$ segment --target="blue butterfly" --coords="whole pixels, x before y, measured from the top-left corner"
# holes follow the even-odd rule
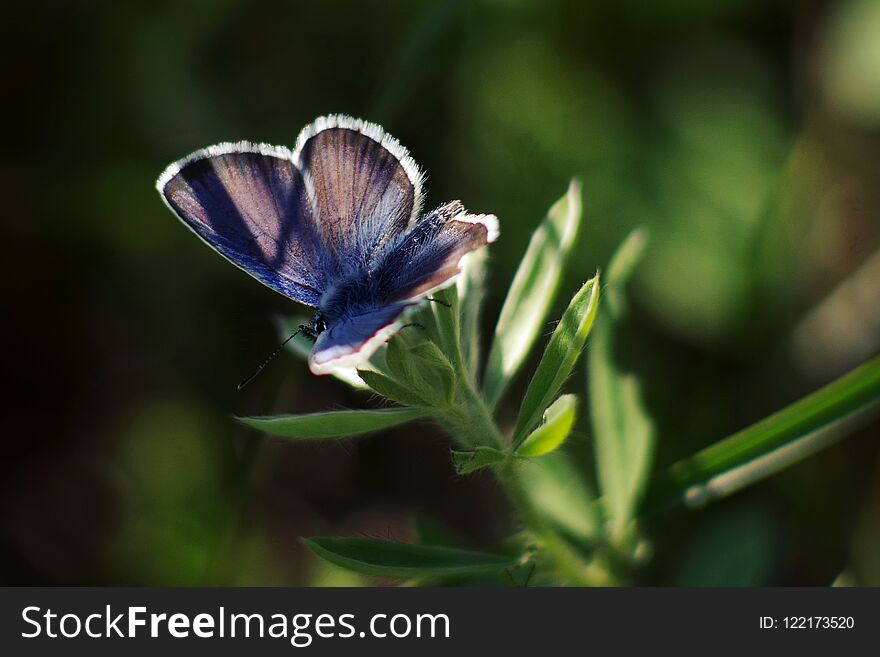
[[[468,214],[458,200],[421,215],[424,175],[403,146],[378,125],[340,115],[321,117],[300,132],[294,150],[250,142],[222,143],[198,151],[169,166],[158,179],[157,188],[168,207],[207,244],[237,266],[283,296],[318,310],[302,331],[316,343],[308,361],[312,373],[323,374],[360,365],[403,326],[405,316],[425,303],[428,295],[454,283],[462,256],[495,240],[500,235],[496,216]]]

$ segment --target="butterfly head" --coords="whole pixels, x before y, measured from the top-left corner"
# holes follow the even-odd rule
[[[321,311],[318,311],[310,321],[309,324],[304,324],[299,326],[300,332],[313,342],[315,342],[320,334],[324,332],[327,328],[327,324]]]

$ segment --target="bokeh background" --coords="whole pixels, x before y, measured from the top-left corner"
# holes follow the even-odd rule
[[[300,361],[286,354],[241,394],[233,388],[277,343],[273,318],[301,310],[230,266],[191,236],[163,206],[152,185],[166,163],[216,141],[246,139],[291,145],[300,127],[322,113],[344,112],[379,122],[404,143],[429,174],[428,206],[453,198],[502,218],[502,239],[493,247],[485,327],[488,333],[531,230],[574,174],[584,180],[586,221],[563,289],[576,290],[633,227],[647,226],[653,239],[632,286],[633,312],[619,343],[618,358],[641,377],[659,432],[656,471],[818,387],[878,351],[880,332],[880,6],[876,0],[599,2],[530,0],[422,2],[189,0],[177,2],[8,2],[2,11],[3,185],[4,411],[0,465],[0,581],[6,584],[336,584],[360,581],[314,561],[297,537],[331,534],[409,538],[417,531],[451,534],[475,548],[489,546],[511,528],[504,498],[488,477],[455,477],[444,436],[423,424],[338,445],[293,445],[267,440],[233,422],[231,415],[308,411],[376,403],[328,377],[313,378]],[[655,556],[636,580],[640,584],[827,585],[844,573],[847,581],[880,585],[880,427],[875,424],[827,451],[704,511],[672,511],[645,519]],[[511,417],[522,381],[501,413]]]

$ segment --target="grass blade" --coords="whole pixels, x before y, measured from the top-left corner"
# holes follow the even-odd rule
[[[424,417],[424,413],[414,408],[384,408],[386,409],[333,411],[308,414],[259,417],[238,417],[239,421],[251,427],[275,436],[296,439],[331,439],[363,434],[393,427]]]
[[[849,373],[811,394],[760,421],[701,451],[694,455],[671,466],[670,475],[674,483],[681,486],[697,483],[726,470],[740,466],[836,421],[841,420],[880,401],[880,357],[876,357]]]
[[[506,556],[438,546],[415,545],[375,539],[329,538],[304,539],[305,545],[318,556],[340,567],[366,575],[402,578],[423,577],[445,575],[467,575],[498,572],[515,565],[516,558]]]
[[[802,437],[789,442],[750,461],[712,476],[703,483],[688,486],[684,492],[683,499],[686,506],[700,508],[713,501],[730,495],[779,472],[788,467],[838,442],[849,435],[862,424],[877,417],[880,404],[873,403],[851,413],[843,418],[826,425]]]
[[[566,440],[572,429],[576,420],[577,408],[577,395],[568,394],[561,396],[549,406],[544,414],[543,423],[530,434],[524,438],[521,444],[515,451],[515,455],[519,457],[534,457],[546,455],[556,450]]]
[[[513,444],[518,444],[541,420],[544,413],[570,375],[585,345],[595,319],[599,303],[599,279],[598,275],[585,283],[572,299],[555,330],[530,383],[522,404],[514,432]]]
[[[542,329],[556,296],[564,264],[574,242],[581,219],[581,191],[579,183],[572,181],[566,194],[551,207],[546,217],[533,235],[515,276],[500,314],[488,360],[484,380],[484,395],[491,408],[495,406],[526,357]]]

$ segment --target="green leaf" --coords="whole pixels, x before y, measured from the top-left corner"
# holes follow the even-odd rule
[[[447,404],[452,401],[454,395],[456,382],[455,372],[451,363],[438,346],[433,341],[424,341],[408,350],[413,362],[413,380],[436,400],[439,405]]]
[[[559,392],[562,386],[572,372],[583,349],[594,322],[599,304],[599,279],[598,275],[582,286],[572,299],[555,330],[547,346],[523,400],[513,436],[513,443],[518,445],[522,438],[540,422],[544,412]]]
[[[614,533],[622,532],[634,515],[649,474],[655,439],[653,424],[643,405],[636,377],[619,372],[613,360],[611,335],[612,325],[609,317],[603,316],[597,321],[588,359],[589,392],[598,474],[603,503]]]
[[[605,278],[607,288],[604,297],[607,305],[615,319],[619,319],[626,311],[626,304],[623,287],[631,276],[642,257],[647,241],[647,232],[642,228],[632,231],[618,248],[609,264]]]
[[[480,346],[479,323],[480,311],[485,294],[487,249],[480,249],[464,256],[460,262],[461,273],[457,280],[456,285],[460,308],[460,341],[463,359],[472,378],[476,377],[478,371],[480,358]]]
[[[389,377],[374,371],[360,369],[356,372],[364,382],[373,390],[380,395],[386,398],[404,405],[411,406],[422,407],[427,406],[428,402],[418,394],[410,388],[401,384]]]
[[[519,457],[536,457],[548,454],[556,450],[566,439],[570,433],[576,420],[577,404],[578,400],[576,395],[569,394],[561,396],[547,408],[544,414],[543,423],[524,439],[520,445],[515,451],[515,455]]]
[[[463,475],[497,464],[505,460],[508,456],[503,452],[492,447],[480,446],[472,451],[452,451],[452,460],[458,474]]]
[[[594,446],[603,506],[610,522],[612,534],[620,536],[634,516],[649,475],[655,442],[655,433],[652,421],[644,408],[637,380],[634,376],[620,372],[613,360],[613,336],[614,322],[621,317],[625,309],[624,287],[638,263],[646,243],[646,234],[640,229],[628,235],[609,263],[605,294],[610,303],[605,305],[597,320],[588,358],[588,387],[594,437]]]
[[[838,423],[874,412],[880,401],[880,357],[875,357],[854,370],[802,399],[686,459],[671,466],[670,473],[674,482],[681,486],[699,482],[719,473],[738,467],[806,438],[810,434]],[[822,447],[831,443],[824,440]],[[801,457],[812,452],[802,452]]]
[[[497,572],[516,565],[516,559],[511,557],[438,546],[416,545],[373,539],[331,538],[304,539],[305,545],[318,556],[338,566],[366,575],[405,578],[460,574],[473,574]]]
[[[460,346],[460,308],[457,288],[453,286],[436,292],[432,297],[438,301],[431,304],[431,314],[437,334],[437,341],[441,349],[453,364],[459,365],[463,362]]]
[[[407,389],[409,394],[437,406],[446,405],[452,400],[455,388],[455,373],[448,359],[434,342],[427,340],[408,347],[405,341],[397,336],[388,343],[385,358],[387,366],[394,378],[394,382]]]
[[[275,436],[297,439],[319,439],[338,438],[363,434],[400,425],[425,416],[422,411],[411,408],[384,408],[386,409],[333,411],[296,415],[286,415],[259,417],[242,417],[236,418],[242,423]]]
[[[557,451],[539,459],[518,462],[518,469],[525,484],[525,490],[530,502],[542,516],[564,531],[565,534],[583,543],[590,543],[596,539],[601,523],[594,501],[592,490],[566,452]]]
[[[484,383],[484,395],[490,407],[494,407],[523,363],[544,325],[547,315],[555,300],[563,268],[575,239],[581,218],[581,190],[578,182],[572,181],[566,194],[551,207],[542,223],[534,233],[514,278],[501,311],[495,331],[495,337],[489,354]]]
[[[397,381],[409,381],[412,374],[412,369],[410,360],[408,357],[408,349],[405,340],[399,336],[395,336],[386,344],[385,359],[385,363],[388,371]]]

